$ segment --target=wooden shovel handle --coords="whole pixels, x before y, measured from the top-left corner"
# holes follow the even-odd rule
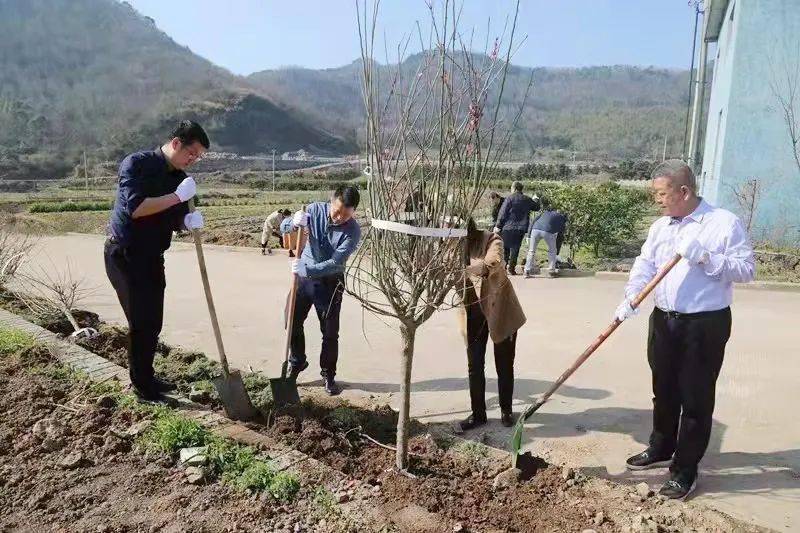
[[[299,284],[299,275],[293,274],[292,284],[290,289],[289,298],[289,304],[287,318],[287,334],[285,348],[285,360],[288,364],[290,354],[292,331],[293,333],[293,321],[295,309],[297,289]],[[299,261],[303,248],[303,229],[299,226],[296,231],[295,255],[295,259]]]
[[[613,321],[586,349],[575,361],[558,379],[551,387],[536,403],[538,405],[545,403],[549,398],[602,344],[619,326],[622,322],[615,317]],[[635,309],[639,306],[669,272],[681,259],[680,254],[676,254],[656,275],[634,299],[631,303],[631,307]]]
[[[218,351],[224,376],[229,378],[230,372],[226,355],[213,299],[206,267],[202,245],[202,236],[201,231],[197,229],[190,230],[193,235],[203,287]],[[190,213],[195,211],[194,198],[188,200],[188,207]]]

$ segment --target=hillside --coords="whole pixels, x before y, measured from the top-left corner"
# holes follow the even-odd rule
[[[49,177],[71,168],[84,148],[100,157],[115,158],[126,151],[153,145],[179,117],[195,118],[208,127],[214,149],[247,153],[310,148],[316,151],[349,152],[356,148],[350,143],[324,133],[252,89],[249,83],[180,46],[127,3],[114,0],[0,0],[0,178]]]
[[[688,98],[688,72],[661,69],[621,66],[577,68],[530,68],[514,66],[510,69],[507,84],[506,114],[510,115],[519,104],[529,79],[533,75],[534,85],[514,143],[514,153],[522,157],[529,156],[539,148],[561,148],[614,157],[634,157],[651,155],[662,150],[666,130],[671,151],[679,151],[683,139],[684,115]],[[291,68],[258,72],[248,77],[249,81],[277,101],[284,103],[336,135],[354,137],[363,123],[363,108],[360,85],[360,60],[340,68],[319,70]],[[419,56],[411,56],[403,65],[403,69],[414,69]]]

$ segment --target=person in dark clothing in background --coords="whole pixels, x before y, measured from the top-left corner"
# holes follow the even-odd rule
[[[119,166],[119,181],[108,230],[109,235],[104,247],[104,258],[107,275],[116,292],[128,322],[129,330],[128,354],[129,372],[133,390],[140,398],[151,401],[163,400],[162,393],[174,390],[175,385],[154,376],[153,361],[163,320],[164,293],[166,284],[164,272],[164,253],[170,246],[173,232],[184,229],[191,230],[202,228],[204,219],[199,211],[189,212],[187,202],[196,195],[196,183],[183,171],[199,159],[210,145],[207,135],[200,125],[189,120],[181,122],[172,133],[169,141],[155,150],[138,152],[128,155]]]
[[[504,259],[507,264],[508,274],[516,275],[516,264],[523,239],[528,230],[530,217],[530,212],[540,210],[539,201],[523,194],[523,184],[516,180],[512,185],[512,193],[504,200],[499,212],[495,225],[494,232],[501,235],[504,245]]]
[[[500,210],[505,198],[496,192],[490,192],[490,198],[492,202],[492,209],[491,213],[492,221],[492,227],[495,227],[497,225],[497,221]]]
[[[527,277],[539,271],[535,260],[536,249],[540,240],[544,240],[548,248],[548,267],[550,275],[555,275],[557,271],[558,236],[563,234],[566,228],[567,219],[566,215],[556,210],[551,209],[548,199],[544,198],[541,201],[543,211],[535,218],[531,224],[530,237],[530,246],[524,267],[524,273]]]

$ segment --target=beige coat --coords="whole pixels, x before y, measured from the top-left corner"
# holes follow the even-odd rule
[[[482,232],[483,236],[478,246],[474,246],[469,252],[470,263],[462,292],[463,304],[460,314],[460,327],[466,341],[466,305],[480,305],[483,312],[486,317],[490,336],[493,342],[498,343],[510,336],[525,324],[526,318],[512,285],[506,273],[506,267],[503,258],[503,243],[499,236],[491,232]]]

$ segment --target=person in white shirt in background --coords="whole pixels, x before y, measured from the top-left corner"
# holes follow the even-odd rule
[[[741,221],[731,212],[711,205],[697,195],[695,176],[690,167],[680,160],[668,160],[659,165],[651,174],[654,197],[664,216],[654,222],[630,273],[623,300],[614,315],[621,322],[638,313],[631,306],[632,300],[676,253],[683,257],[654,290],[655,308],[650,316],[647,353],[652,374],[653,398],[653,426],[648,449],[627,459],[627,467],[632,470],[669,466],[671,477],[660,489],[660,494],[673,499],[684,499],[696,486],[698,466],[709,442],[715,398],[715,385],[723,362],[725,347],[731,333],[731,309],[733,282],[744,283],[754,280],[755,263],[749,238]]]
[[[278,210],[270,214],[264,222],[261,237],[262,255],[271,254],[271,250],[268,246],[268,241],[270,236],[275,236],[278,240],[279,245],[281,244],[282,236],[280,227],[282,222],[291,215],[291,211],[287,209]]]

